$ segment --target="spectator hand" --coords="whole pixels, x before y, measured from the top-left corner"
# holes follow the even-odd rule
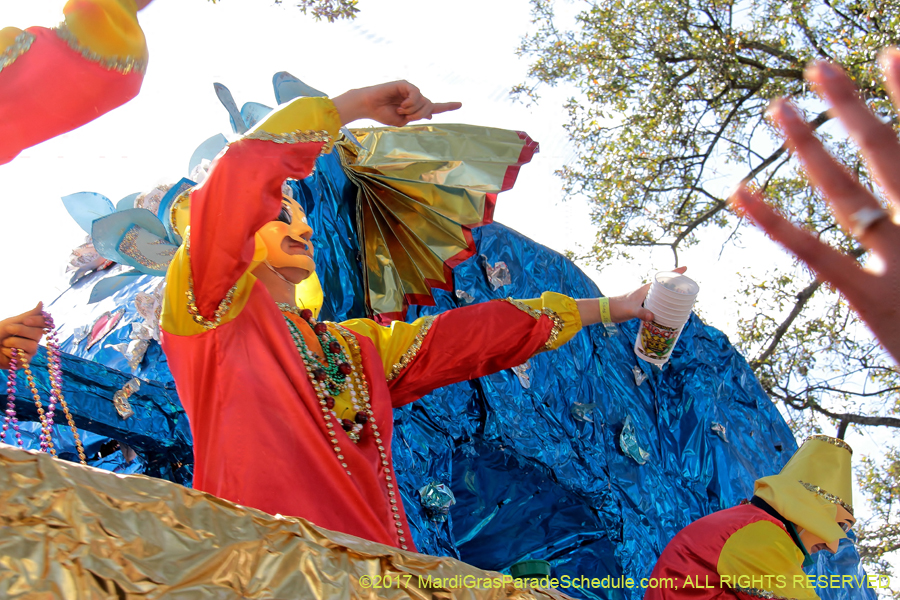
[[[38,344],[44,333],[45,321],[42,315],[42,304],[38,303],[35,308],[23,314],[0,321],[0,369],[8,369],[13,347],[23,350],[30,360],[37,353]]]
[[[759,195],[741,185],[732,196],[731,201],[738,210],[746,214],[773,238],[812,268],[820,278],[833,284],[845,297],[896,361],[900,362],[900,229],[883,209],[878,199],[829,153],[797,110],[788,102],[779,99],[770,106],[770,116],[783,131],[788,146],[803,162],[810,181],[824,196],[832,208],[838,222],[856,236],[859,241],[879,258],[882,266],[876,271],[861,268],[856,259],[841,253],[820,241],[812,234],[794,226],[764,202]],[[885,197],[895,208],[900,208],[900,142],[892,128],[870,112],[849,77],[833,64],[818,62],[807,69],[806,77],[832,106],[832,110],[858,145]],[[890,49],[882,52],[881,61],[887,88],[895,107],[900,106],[900,50]]]

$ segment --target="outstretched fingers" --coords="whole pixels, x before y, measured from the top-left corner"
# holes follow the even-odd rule
[[[829,281],[843,292],[852,303],[862,301],[860,293],[865,287],[864,282],[873,276],[861,269],[857,261],[824,243],[812,234],[794,225],[767,204],[755,193],[740,185],[729,199],[738,212],[747,215],[774,240],[789,250],[816,272],[821,279]]]
[[[421,101],[412,106],[406,108],[407,112],[402,114],[408,123],[414,121],[423,119],[430,120],[432,115],[454,110],[461,108],[461,103],[457,102],[441,103],[433,103],[423,97]],[[405,109],[402,107],[398,112]]]
[[[894,106],[900,114],[900,49],[896,48],[886,48],[879,55],[879,61],[884,76],[885,84]]]
[[[807,69],[806,78],[813,83],[815,91],[831,104],[831,109],[860,148],[875,178],[887,194],[900,207],[900,172],[896,167],[896,157],[900,155],[900,143],[894,130],[871,112],[853,83],[839,66],[821,60]],[[888,54],[884,60],[889,65],[896,62],[900,70],[900,59],[895,55]],[[895,85],[900,85],[900,81],[894,80]]]
[[[816,136],[799,111],[788,101],[781,99],[773,102],[769,109],[769,115],[785,134],[787,145],[793,150],[803,163],[810,181],[825,196],[832,207],[838,222],[848,230],[853,231],[855,223],[852,217],[862,209],[880,209],[881,205],[868,189],[863,186],[840,162],[835,159]],[[870,235],[867,239],[862,240],[866,245],[882,253],[887,249],[883,243],[887,240]],[[875,230],[874,225],[868,232]]]
[[[462,102],[446,102],[444,103],[432,103],[432,114],[437,114],[457,110],[462,107]]]

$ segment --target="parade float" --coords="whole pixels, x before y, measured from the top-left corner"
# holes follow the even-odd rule
[[[182,181],[114,201],[102,195],[102,186],[63,198],[65,207],[89,237],[70,256],[70,288],[46,307],[58,323],[64,395],[75,427],[58,418],[52,432],[58,457],[79,462],[76,435],[90,469],[4,446],[0,451],[4,562],[0,583],[6,597],[193,597],[344,597],[449,597],[568,596],[586,598],[641,598],[640,585],[673,535],[693,520],[749,498],[755,479],[778,471],[797,448],[793,435],[744,360],[723,334],[692,314],[668,363],[661,369],[636,358],[633,348],[639,322],[585,329],[558,351],[539,354],[514,369],[450,386],[394,412],[393,456],[399,488],[419,555],[321,529],[305,521],[244,508],[192,490],[191,432],[159,342],[159,320],[166,263],[182,241],[175,228],[180,193],[202,178],[204,166],[228,141],[218,134],[198,148]],[[366,316],[382,321],[406,320],[496,298],[530,298],[547,289],[578,298],[602,295],[593,282],[565,257],[492,221],[495,196],[513,185],[518,170],[538,148],[525,134],[479,128],[479,139],[493,140],[483,148],[470,145],[467,126],[426,126],[347,131],[335,152],[319,158],[313,176],[286,184],[307,213],[315,238],[321,319],[335,321]],[[25,448],[40,449],[41,425],[24,376],[6,395],[13,401]],[[502,575],[529,560],[547,561],[553,578],[598,584],[524,590]],[[853,544],[844,542],[836,556],[820,553],[814,573],[860,575],[859,559]],[[246,130],[271,109],[253,102],[238,108],[225,87],[216,85],[236,135]],[[275,75],[276,103],[316,92],[285,73]],[[871,589],[818,589],[822,598],[873,597]],[[41,352],[31,366],[46,374],[47,356]],[[45,398],[52,390],[45,377],[34,378]],[[462,581],[499,581],[475,590]]]

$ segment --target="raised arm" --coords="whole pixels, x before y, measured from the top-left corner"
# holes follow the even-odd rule
[[[137,95],[141,86],[148,56],[144,35],[137,21],[138,4],[133,0],[70,0],[63,9],[65,21],[53,29],[34,27],[24,31],[9,27],[0,31],[0,165],[9,162],[24,149],[76,128],[123,104]]]
[[[230,144],[213,162],[204,183],[190,193],[190,234],[173,262],[175,270],[170,266],[169,278],[190,279],[196,312],[208,320],[213,318],[226,298],[240,297],[252,282],[249,272],[256,249],[255,234],[262,226],[276,218],[281,209],[282,185],[286,178],[302,178],[308,175],[321,151],[328,149],[341,124],[337,111],[331,101],[325,98],[300,98],[282,106],[264,119],[239,140]],[[181,269],[189,257],[190,273]],[[240,309],[236,306],[231,313],[232,319]],[[240,283],[239,288],[232,293],[232,287]]]
[[[350,91],[335,98],[299,98],[287,103],[268,115],[215,159],[203,184],[190,193],[191,225],[187,243],[179,251],[170,266],[162,324],[167,331],[184,335],[200,333],[211,326],[237,316],[254,280],[249,270],[257,253],[256,232],[267,223],[276,219],[281,209],[281,188],[286,178],[303,178],[309,174],[319,153],[328,150],[341,125],[359,118],[368,118],[387,123],[402,123],[459,107],[458,103],[436,104],[424,98],[416,87],[406,82],[394,82]],[[193,302],[185,303],[188,291]]]

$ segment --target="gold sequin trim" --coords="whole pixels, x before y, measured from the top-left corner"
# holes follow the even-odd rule
[[[843,449],[847,450],[852,455],[853,451],[851,447],[844,440],[837,438],[821,434],[812,435],[805,441],[816,440],[822,441]]]
[[[734,589],[748,595],[760,598],[764,598],[774,600],[796,600],[795,598],[782,596],[778,595],[773,592],[756,588],[751,588],[735,587]]]
[[[421,327],[412,343],[406,351],[393,366],[390,372],[387,376],[386,380],[391,381],[397,378],[403,370],[411,364],[417,356],[422,344],[434,321],[434,316],[426,316]]]
[[[852,516],[854,514],[853,507],[845,502],[839,497],[824,490],[820,487],[800,480],[798,480],[800,484],[804,486],[808,490],[822,497],[831,503],[839,505],[846,509]]]
[[[193,188],[190,188],[179,195],[172,204],[169,210],[169,223],[173,232],[178,233],[176,218],[176,213],[182,202],[190,200],[190,194]]]
[[[137,248],[137,240],[139,232],[139,226],[133,225],[128,230],[124,236],[118,248],[122,254],[133,259],[142,265],[150,269],[160,271],[165,271],[168,267],[168,263],[164,264],[158,263],[147,257]],[[161,240],[155,243],[168,243],[164,240]]]
[[[74,51],[78,53],[84,58],[89,61],[97,63],[108,70],[113,70],[125,75],[132,72],[143,73],[147,70],[147,58],[123,57],[105,57],[94,52],[80,43],[75,36],[68,28],[65,21],[53,29],[57,35]]]
[[[350,331],[341,325],[333,322],[324,322],[337,331],[345,341],[350,349],[350,358],[354,365],[359,365],[359,376],[364,378],[364,371],[362,363],[362,359],[361,350],[356,336]]]
[[[324,144],[321,152],[326,153],[330,152],[333,145],[333,141],[331,136],[326,130],[297,130],[292,132],[281,134],[275,134],[262,130],[256,130],[244,136],[235,142],[243,140],[254,140],[267,141],[280,144],[289,144],[319,142]]]
[[[512,298],[508,298],[500,300],[509,303],[538,320],[542,316],[546,316],[551,319],[553,325],[547,340],[540,352],[552,349],[557,340],[564,326],[562,318],[554,311],[548,308],[539,311],[520,301]]]
[[[195,301],[192,273],[190,263],[190,231],[186,233],[185,245],[187,261],[188,281],[188,290],[186,291],[187,303],[187,310],[195,322],[207,329],[214,329],[220,325],[221,321],[230,309],[234,295],[237,290],[237,284],[233,285],[226,295],[220,302],[213,319],[207,319],[201,315]]]
[[[34,35],[28,32],[23,32],[14,39],[12,44],[0,54],[0,73],[6,67],[11,65],[22,55],[29,50],[35,39]]]

